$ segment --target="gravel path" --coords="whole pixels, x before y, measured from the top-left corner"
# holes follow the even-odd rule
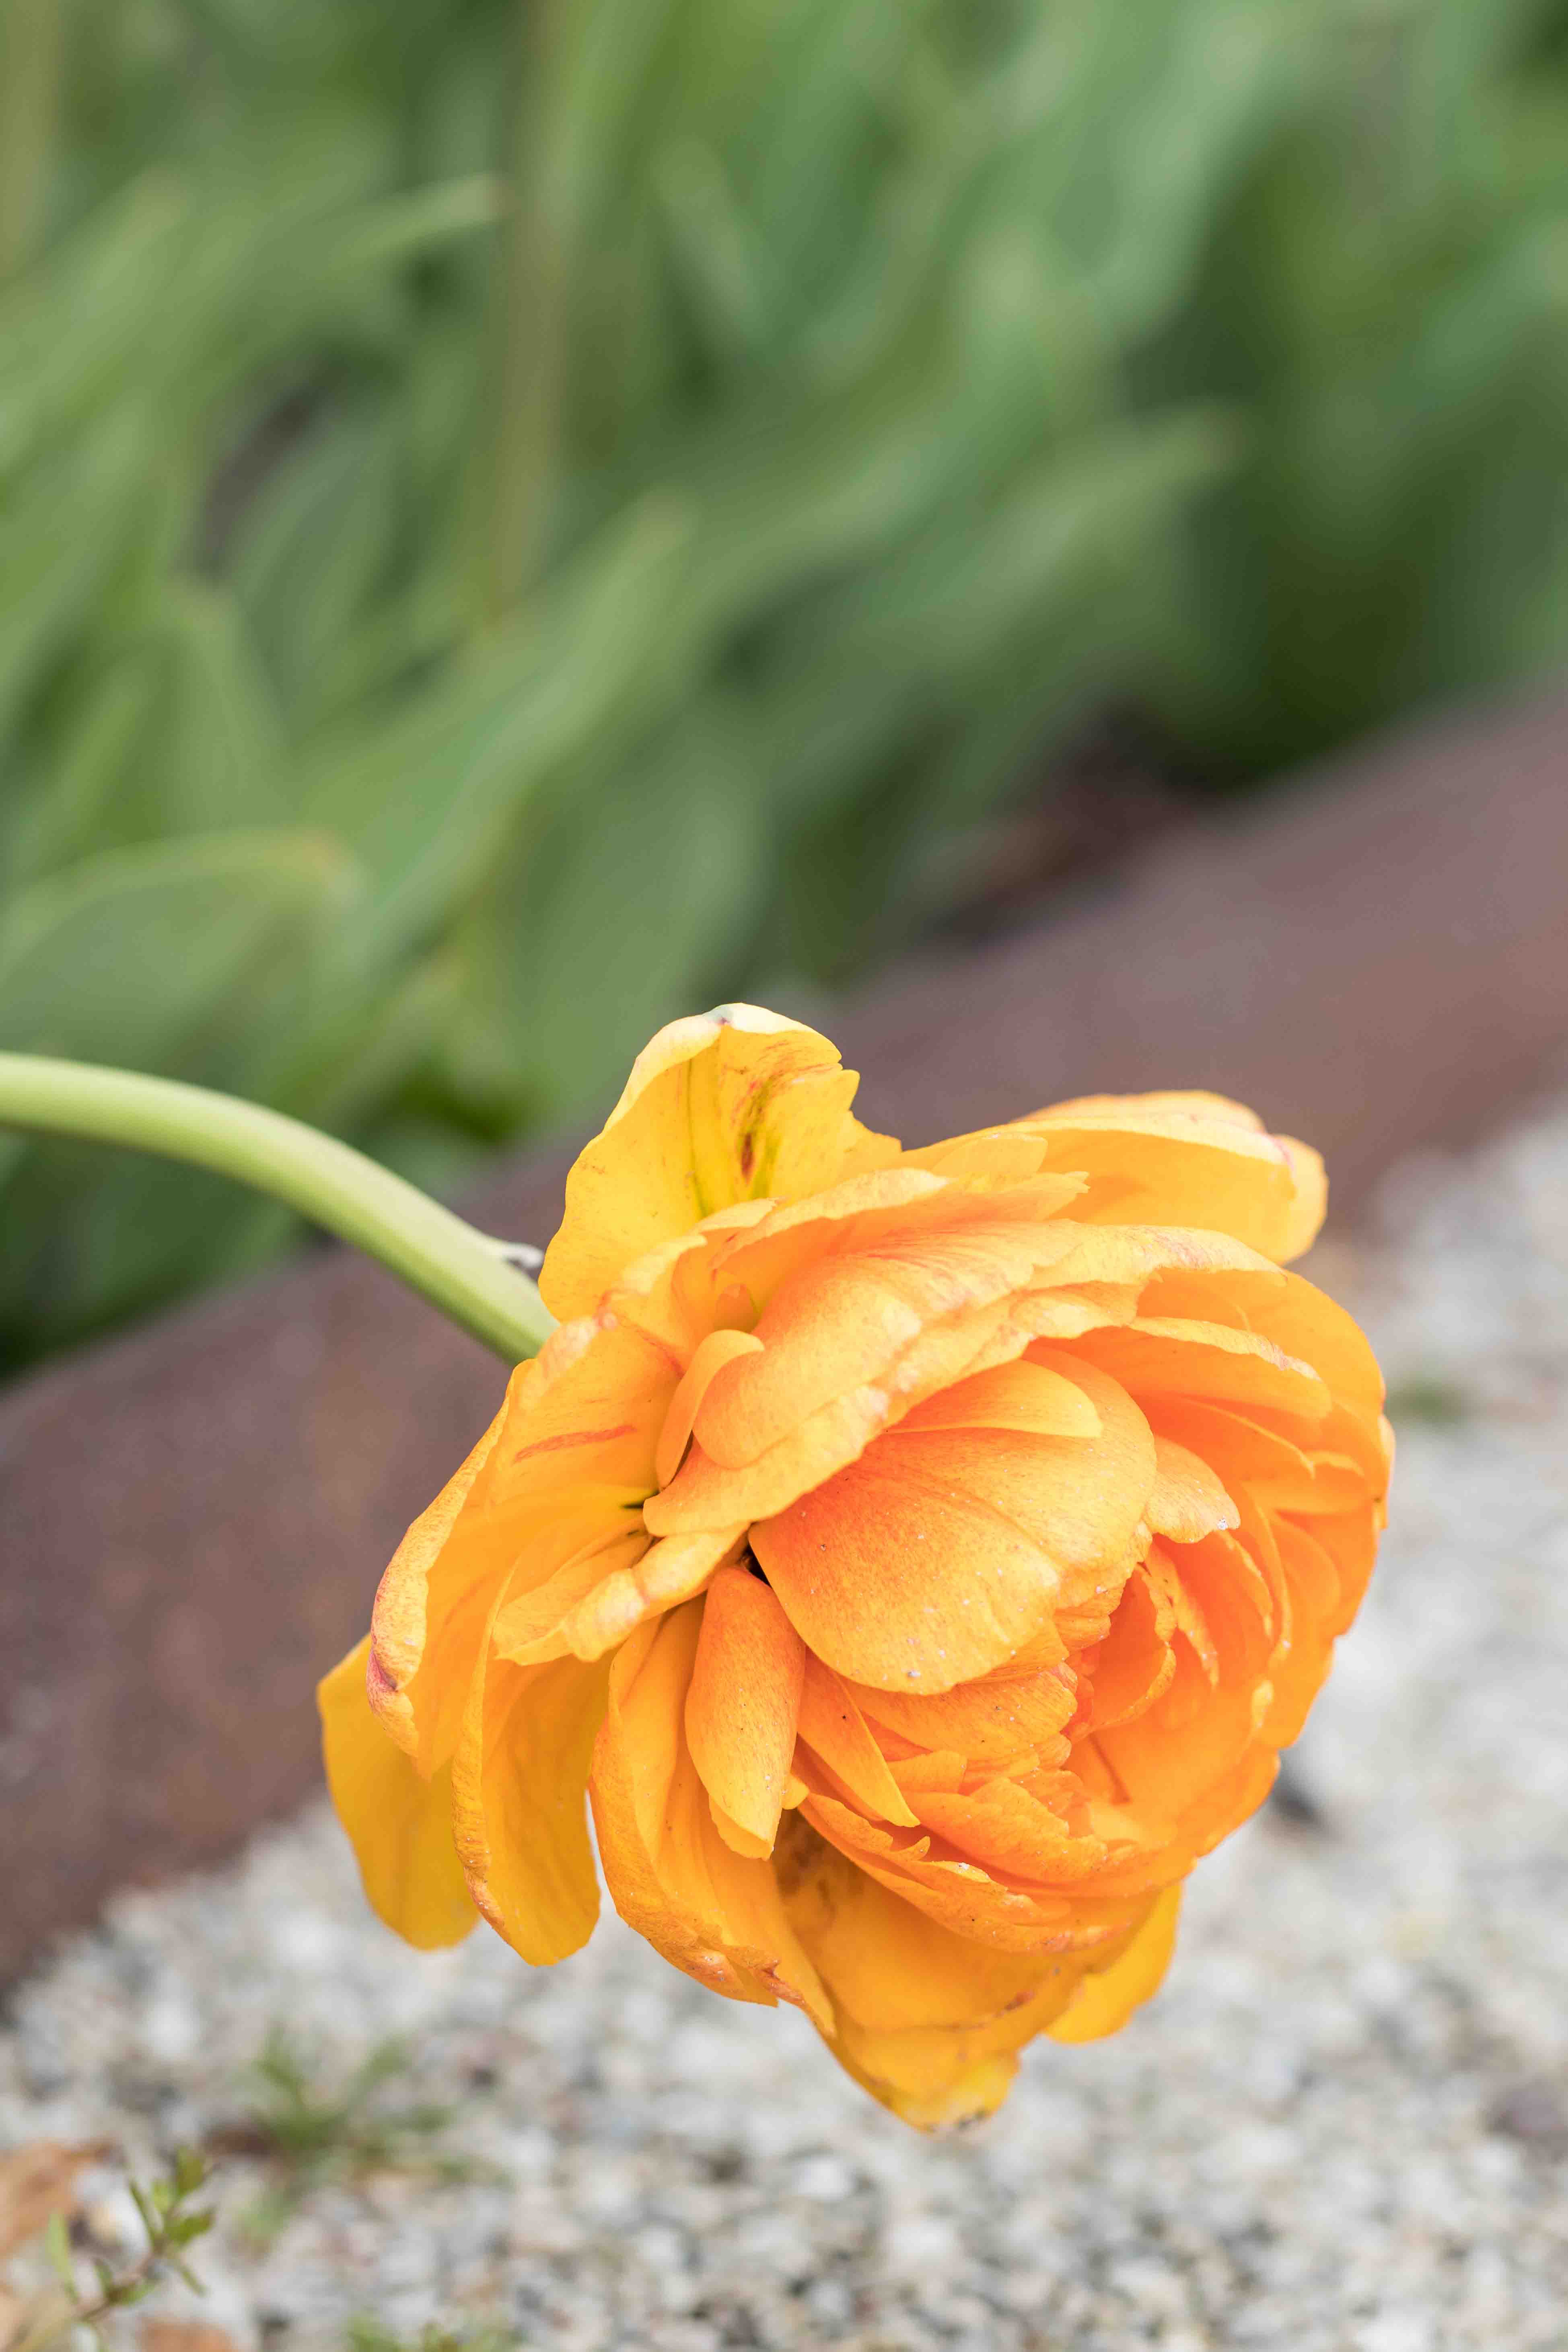
[[[409,1955],[364,1912],[345,1845],[320,1811],[262,1840],[228,1873],[119,1902],[100,1932],[74,1940],[10,2000],[0,2044],[0,2142],[111,2135],[136,2164],[216,2129],[245,2149],[246,2074],[270,2029],[286,2029],[328,2090],[386,2035],[405,2036],[411,2063],[376,2093],[372,2111],[457,2102],[459,2121],[415,2132],[392,2169],[310,2186],[290,2217],[278,2204],[285,2175],[244,2152],[225,2161],[221,2229],[202,2249],[207,2305],[172,2290],[156,2309],[212,2318],[244,2346],[342,2346],[350,2317],[370,2315],[406,2339],[430,2319],[465,2335],[493,2325],[520,2346],[706,2352],[721,2346],[1078,2352],[1262,2347],[1290,2352],[1556,2352],[1568,2339],[1568,1112],[1554,1113],[1465,1161],[1404,1170],[1369,1236],[1313,1269],[1363,1311],[1388,1363],[1402,1444],[1391,1534],[1371,1597],[1275,1804],[1198,1872],[1168,1989],[1117,2042],[1079,2051],[1037,2044],[1008,2107],[975,2134],[923,2141],[884,2116],[837,2073],[799,2016],[731,2006],[697,1990],[609,1919],[586,1954],[554,1972],[531,1973],[484,1930],[454,1955]],[[132,2221],[116,2173],[90,2178],[86,2228],[107,2249]],[[265,2246],[253,2234],[264,2192],[279,2225]]]

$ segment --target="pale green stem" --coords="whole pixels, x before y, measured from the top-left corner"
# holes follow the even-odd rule
[[[63,0],[0,0],[0,280],[11,275],[31,258],[42,227],[45,191],[50,168],[61,54]]]
[[[0,1052],[0,1125],[142,1150],[204,1167],[279,1199],[312,1222],[367,1252],[510,1363],[535,1354],[555,1325],[534,1284],[507,1261],[508,1244],[486,1236],[412,1185],[348,1146],[279,1112],[192,1085],[68,1061]]]

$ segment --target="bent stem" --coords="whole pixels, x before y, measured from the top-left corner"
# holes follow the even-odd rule
[[[489,1238],[415,1187],[352,1148],[284,1114],[192,1085],[91,1065],[0,1052],[0,1125],[151,1151],[233,1178],[287,1203],[312,1222],[365,1251],[511,1364],[536,1352],[555,1325],[532,1282],[509,1261],[510,1244]]]

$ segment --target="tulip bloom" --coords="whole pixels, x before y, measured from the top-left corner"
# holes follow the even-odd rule
[[[480,1914],[531,1963],[557,1961],[587,1939],[599,1905],[584,1799],[612,1900],[674,1965],[731,1999],[801,2006],[850,2074],[901,2117],[928,2127],[993,2110],[1034,2035],[1080,2042],[1115,2031],[1162,1980],[1186,1873],[1262,1801],[1363,1592],[1383,1517],[1390,1452],[1376,1362],[1349,1315],[1283,1265],[1311,1241],[1325,1202],[1321,1162],[1234,1104],[1197,1093],[1086,1099],[911,1151],[851,1117],[855,1079],[822,1036],[740,1005],[665,1029],[638,1059],[616,1111],[574,1166],[540,1286],[561,1327],[512,1379],[492,1426],[404,1541],[380,1585],[370,1635],[321,1685],[329,1780],[376,1911],[416,1946],[455,1942]]]

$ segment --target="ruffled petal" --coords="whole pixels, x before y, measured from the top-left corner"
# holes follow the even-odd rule
[[[1016,1657],[985,1675],[960,1685],[943,1695],[921,1696],[856,1685],[848,1686],[860,1707],[872,1721],[921,1749],[954,1749],[977,1763],[1005,1761],[1027,1753],[1056,1757],[1060,1736],[1077,1708],[1079,1695],[1073,1668],[1060,1664],[1042,1668]]]
[[[1044,1167],[1083,1172],[1089,1187],[1077,1213],[1093,1223],[1206,1226],[1229,1234],[1278,1263],[1301,1254],[1321,1224],[1326,1195],[1321,1160],[1304,1145],[1265,1134],[1254,1113],[1215,1096],[1156,1095],[1144,1097],[1094,1097],[1057,1105],[1016,1124],[1045,1143]]]
[[[370,1706],[365,1685],[371,1643],[367,1635],[317,1686],[326,1774],[334,1808],[352,1842],[370,1906],[388,1927],[417,1948],[437,1948],[459,1942],[473,1929],[478,1918],[453,1839],[451,1772],[444,1769],[426,1780],[392,1738]]]
[[[564,1220],[547,1253],[539,1285],[548,1306],[563,1319],[590,1313],[621,1272],[659,1244],[736,1202],[762,1198],[790,1199],[822,1191],[843,1175],[897,1158],[898,1145],[862,1128],[848,1110],[858,1079],[841,1068],[837,1049],[815,1032],[760,1008],[733,1005],[668,1025],[639,1056],[619,1102],[600,1136],[583,1151],[567,1180]]]
[[[1072,1232],[1031,1217],[1011,1192],[982,1199],[957,1192],[920,1205],[926,1213],[858,1242],[847,1235],[780,1285],[764,1307],[753,1334],[760,1346],[727,1363],[710,1383],[694,1419],[695,1434],[707,1455],[725,1468],[744,1468],[782,1441],[811,1413],[856,1390],[892,1386],[909,1352],[929,1329],[1017,1295],[1073,1248]],[[752,1236],[731,1263],[740,1273],[762,1236]]]
[[[1331,1409],[1331,1391],[1310,1364],[1293,1358],[1259,1333],[1193,1318],[1139,1317],[1131,1323],[1088,1333],[1078,1345],[1083,1358],[1110,1372],[1131,1394],[1194,1397],[1241,1407],[1271,1407],[1319,1421]]]
[[[1095,1948],[1121,1933],[1136,1914],[1148,1890],[1140,1887],[1131,1897],[1101,1899],[1097,1890],[1064,1892],[1053,1887],[1022,1887],[991,1875],[982,1865],[949,1851],[928,1832],[917,1834],[865,1820],[856,1811],[830,1798],[813,1794],[800,1807],[801,1817],[864,1872],[957,1936],[1003,1951],[1039,1955]]]
[[[1064,1355],[1048,1368],[1085,1388],[1102,1425],[1093,1439],[1055,1439],[1006,1431],[890,1431],[845,1472],[752,1531],[752,1547],[793,1622],[816,1654],[848,1679],[889,1690],[943,1691],[993,1671],[1042,1634],[1058,1603],[1072,1605],[1121,1583],[1133,1564],[1133,1539],[1154,1482],[1154,1444],[1144,1418],[1115,1382]]]

